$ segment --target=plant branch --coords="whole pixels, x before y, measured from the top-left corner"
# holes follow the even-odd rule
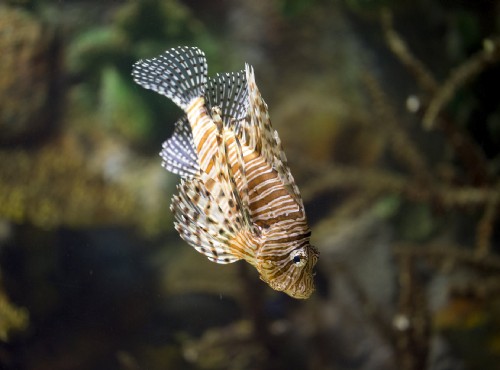
[[[451,72],[450,76],[438,89],[434,94],[428,106],[423,118],[423,125],[425,129],[430,130],[434,128],[436,119],[438,115],[443,108],[453,97],[457,90],[483,71],[490,65],[500,61],[500,38],[494,38],[485,40],[483,49],[475,54]]]
[[[464,264],[477,269],[500,272],[500,258],[494,255],[480,256],[473,250],[453,245],[429,244],[431,245],[424,246],[408,244],[400,244],[393,248],[395,255],[399,256],[408,255],[418,257],[428,258],[440,262],[447,262]]]

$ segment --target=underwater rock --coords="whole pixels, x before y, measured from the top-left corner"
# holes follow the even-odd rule
[[[23,141],[41,132],[50,122],[50,116],[51,82],[55,59],[53,54],[54,34],[49,27],[45,25],[28,12],[20,9],[0,5],[0,47],[2,54],[0,61],[0,129],[2,133],[0,137],[0,142]]]

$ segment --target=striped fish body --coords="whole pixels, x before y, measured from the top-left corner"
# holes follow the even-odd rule
[[[161,155],[166,169],[181,176],[181,181],[172,202],[176,228],[183,239],[214,262],[229,263],[244,259],[259,271],[261,279],[274,289],[284,292],[295,298],[308,298],[314,290],[313,270],[318,258],[318,251],[309,243],[310,233],[301,197],[289,169],[277,132],[272,129],[267,107],[256,85],[253,69],[247,65],[244,71],[222,74],[208,79],[205,56],[198,48],[178,47],[167,51],[159,57],[136,62],[133,72],[134,80],[142,86],[167,96],[186,113],[176,124],[173,136],[164,143]]]

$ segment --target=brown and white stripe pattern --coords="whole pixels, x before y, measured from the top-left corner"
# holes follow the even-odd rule
[[[256,85],[253,70],[247,65],[245,71],[220,74],[213,78],[207,78],[207,69],[204,55],[198,48],[178,47],[167,51],[159,57],[137,62],[133,71],[134,80],[144,87],[165,95],[183,109],[186,115],[177,122],[173,136],[164,143],[161,155],[166,169],[181,176],[178,195],[174,196],[172,204],[176,228],[183,239],[215,263],[232,263],[242,258],[257,268],[262,279],[274,289],[282,291],[296,298],[308,298],[314,289],[313,270],[318,258],[318,252],[309,242],[310,232],[300,194],[291,174],[277,132],[272,128],[267,108]]]

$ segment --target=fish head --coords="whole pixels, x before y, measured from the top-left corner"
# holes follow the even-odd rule
[[[318,260],[319,254],[318,250],[310,244],[308,238],[300,242],[280,248],[273,243],[272,247],[266,248],[265,242],[262,246],[260,252],[257,256],[257,268],[260,273],[260,278],[275,290],[283,292],[294,298],[301,299],[307,299],[314,291],[314,268]]]

